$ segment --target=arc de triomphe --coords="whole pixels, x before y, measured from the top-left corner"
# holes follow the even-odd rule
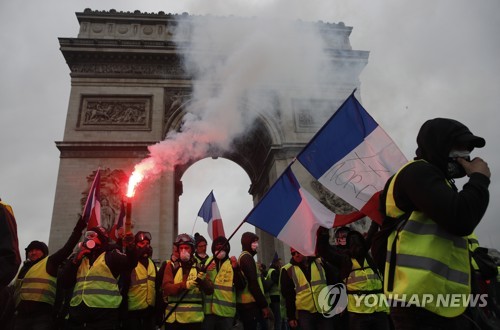
[[[60,152],[60,162],[49,242],[50,250],[56,249],[63,245],[69,235],[76,220],[75,215],[81,211],[96,169],[101,168],[101,214],[103,221],[112,221],[120,211],[121,190],[135,165],[148,155],[148,146],[163,140],[169,131],[179,129],[185,112],[182,105],[189,101],[193,82],[182,66],[185,49],[174,42],[173,35],[179,19],[200,19],[186,14],[178,15],[159,13],[96,11],[86,9],[75,14],[81,27],[76,38],[59,38],[61,51],[71,72],[71,88],[63,140],[55,143]],[[214,152],[206,156],[227,158],[242,166],[251,180],[250,192],[255,204],[301,149],[323,124],[310,106],[304,106],[297,90],[276,96],[275,117],[261,116],[252,130],[244,137],[235,141],[235,151],[222,153]],[[174,171],[166,172],[138,197],[133,207],[134,231],[145,230],[153,232],[155,257],[163,260],[170,255],[172,243],[178,228],[178,201],[182,191],[182,175],[193,162],[176,167]],[[360,86],[359,77],[368,60],[368,52],[352,50],[349,39],[352,28],[343,24],[317,22],[326,42],[328,55],[332,65],[349,73],[333,79],[325,94],[313,101],[328,109],[323,115],[325,121],[352,91]],[[268,264],[276,250],[281,257],[289,255],[281,242],[257,229],[257,233],[261,238],[261,259]],[[332,208],[342,207],[334,200]]]

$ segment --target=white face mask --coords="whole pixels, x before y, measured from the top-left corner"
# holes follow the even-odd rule
[[[451,150],[449,154],[449,158],[462,158],[466,159],[471,157],[470,156],[471,152],[467,150]]]
[[[253,242],[252,244],[251,242],[251,247],[253,251],[257,251],[258,247],[259,247],[259,243],[257,242]]]
[[[180,254],[180,259],[185,262],[189,261],[191,256],[190,257],[190,253],[186,251],[181,251]]]
[[[216,253],[217,259],[221,260],[225,258],[226,256],[226,251],[223,250],[221,251],[217,254]]]

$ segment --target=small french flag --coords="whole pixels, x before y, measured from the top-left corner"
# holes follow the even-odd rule
[[[90,229],[101,225],[100,200],[100,169],[98,169],[96,173],[92,184],[89,190],[88,196],[83,210],[83,218],[87,223],[87,228]]]
[[[221,236],[225,237],[224,229],[219,209],[214,196],[213,192],[212,190],[203,203],[197,215],[202,218],[208,225],[208,233],[211,239],[213,240],[218,237]]]

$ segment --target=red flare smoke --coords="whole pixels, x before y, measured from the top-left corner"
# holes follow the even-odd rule
[[[145,176],[141,173],[137,171],[134,171],[130,177],[129,180],[128,187],[126,195],[128,198],[132,198],[135,194],[135,190],[137,186],[142,180],[144,177]]]

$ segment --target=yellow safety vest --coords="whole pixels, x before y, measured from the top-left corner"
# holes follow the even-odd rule
[[[245,304],[247,303],[251,303],[256,301],[252,294],[251,293],[248,288],[248,280],[247,282],[244,289],[244,290],[237,295],[237,303]],[[261,274],[259,267],[256,267],[257,275],[257,281],[263,295],[264,295],[264,290],[262,281]],[[241,257],[246,254],[247,254],[253,258],[253,256],[247,251],[243,251],[240,255],[238,259],[238,263],[240,263]]]
[[[218,272],[217,272],[216,268],[206,272],[210,279],[214,284],[214,291],[213,295],[205,295],[205,314],[214,314],[223,317],[234,317],[236,313],[236,293],[233,285],[234,273],[231,262],[228,258],[221,266]],[[210,257],[204,265],[207,265],[212,261]]]
[[[75,307],[84,302],[88,307],[97,308],[118,308],[122,300],[122,297],[119,291],[117,279],[113,275],[105,262],[105,251],[94,261],[91,267],[88,257],[84,257],[78,269],[76,284],[73,291],[73,295],[69,305]]]
[[[383,285],[382,281],[374,270],[369,265],[365,258],[363,267],[360,266],[359,262],[355,259],[351,257],[352,265],[352,269],[349,275],[345,280],[348,297],[348,311],[350,312],[366,314],[377,312],[389,312],[389,308],[383,292]]]
[[[131,274],[131,281],[128,296],[128,310],[132,311],[145,309],[151,306],[155,306],[156,288],[155,284],[156,276],[156,267],[152,260],[148,258],[148,265],[147,270],[140,261]]]
[[[48,262],[48,255],[30,268],[23,279],[17,279],[15,284],[16,290],[16,307],[20,302],[21,300],[25,300],[48,303],[53,306],[54,304],[56,293],[56,277],[49,275],[46,270],[47,260]]]
[[[434,313],[444,317],[455,317],[463,313],[466,307],[462,304],[453,304],[449,294],[455,294],[467,296],[471,293],[470,284],[470,277],[469,254],[466,237],[461,237],[450,234],[445,231],[431,219],[421,212],[413,211],[407,221],[403,224],[389,236],[387,246],[387,257],[384,278],[384,292],[393,299],[408,302],[416,299],[414,295],[417,295],[419,302],[427,301],[422,307]],[[389,217],[397,218],[405,213],[396,206],[393,193],[394,185],[401,168],[389,184],[386,200],[386,212]],[[392,292],[388,287],[391,251],[393,243],[397,236],[395,246],[396,257]],[[424,298],[426,294],[432,294],[434,299],[430,302]],[[442,302],[449,298],[450,304]]]
[[[468,236],[469,251],[472,252],[478,248],[479,246],[479,242],[477,237],[475,233],[472,233],[472,234]],[[471,264],[474,271],[479,271],[479,267],[477,264],[477,263],[473,257],[471,259]]]
[[[168,318],[166,322],[169,323],[173,323],[177,321],[179,323],[198,323],[203,321],[204,319],[202,295],[198,287],[193,288],[188,290],[188,292],[181,301],[180,298],[182,294],[174,296],[168,296],[168,304],[166,310],[167,315],[171,311],[178,301],[180,301],[176,308]],[[174,278],[174,284],[181,283],[183,280],[183,270],[180,266]],[[195,266],[193,266],[188,275],[187,280],[196,280],[198,273]]]
[[[277,284],[276,285],[274,282],[269,291],[269,295],[272,296],[280,296],[280,287],[279,283]],[[273,272],[277,270],[273,268],[270,268],[267,273],[266,278],[267,281],[271,281],[271,277]]]
[[[299,266],[293,265],[286,271],[290,274],[295,286],[296,296],[295,301],[296,309],[306,311],[312,313],[318,312],[322,309],[318,309],[318,297],[321,290],[326,287],[326,279],[323,267],[319,258],[317,257],[311,265],[311,280],[310,284]]]

